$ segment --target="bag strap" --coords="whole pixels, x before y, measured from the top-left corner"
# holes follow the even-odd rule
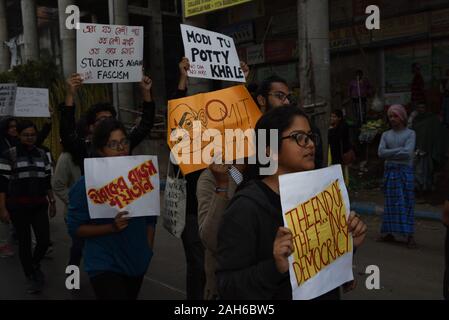
[[[181,170],[179,166],[178,167],[178,172],[176,176],[176,179],[179,179],[179,177]],[[183,178],[184,179],[185,179],[184,175]]]
[[[166,170],[167,174],[167,177],[171,176],[170,175],[170,169],[171,163],[170,156],[169,156],[167,164],[167,172]]]
[[[170,177],[170,167],[173,167],[173,165],[170,159],[170,157],[169,155],[167,166],[167,177]],[[178,179],[181,171],[179,167],[178,173],[177,173],[175,178]],[[182,178],[185,179],[185,177]]]

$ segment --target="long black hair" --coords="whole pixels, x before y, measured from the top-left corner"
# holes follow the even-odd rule
[[[8,132],[7,134],[11,122],[15,121],[17,122],[16,118],[8,116],[2,119],[1,118],[0,125],[0,135],[4,137],[6,137],[8,136]]]
[[[110,103],[106,102],[107,103],[99,103],[91,106],[87,111],[85,115],[86,121],[88,126],[95,124],[97,114],[101,112],[110,112],[113,118],[116,118],[117,114],[115,108]]]
[[[256,136],[256,164],[249,164],[246,168],[243,174],[244,178],[244,183],[242,183],[242,187],[247,182],[254,179],[261,179],[265,177],[260,175],[260,169],[264,167],[268,167],[268,164],[266,165],[261,164],[257,156],[259,153],[264,151],[257,150],[260,144],[265,147],[271,147],[270,130],[274,129],[278,131],[278,139],[277,141],[279,153],[282,147],[282,133],[291,127],[295,117],[304,117],[310,123],[308,116],[300,109],[295,105],[286,105],[288,106],[283,106],[272,109],[264,114],[258,121],[255,128]],[[265,130],[267,134],[265,136],[265,141],[259,141],[260,138],[258,134],[259,130]]]
[[[92,145],[94,149],[94,153],[98,155],[98,151],[104,148],[107,144],[109,139],[112,132],[117,130],[121,130],[126,137],[128,138],[127,130],[123,124],[119,120],[112,118],[106,119],[100,122],[95,129],[93,133],[92,140]]]

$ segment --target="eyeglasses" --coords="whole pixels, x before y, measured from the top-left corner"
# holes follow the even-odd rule
[[[286,94],[283,92],[277,91],[279,92],[269,93],[268,94],[269,96],[273,96],[282,101],[283,102],[284,102],[288,99],[289,102],[292,102],[294,100],[294,96],[291,93],[287,94]]]
[[[36,136],[36,134],[21,134],[20,136],[24,138],[35,138]]]
[[[315,133],[310,133],[308,134],[304,132],[300,131],[296,131],[285,137],[282,137],[281,140],[287,139],[291,139],[295,140],[299,147],[306,148],[309,144],[311,141],[315,146],[319,141],[319,136]]]
[[[107,147],[114,150],[120,150],[119,147],[120,146],[122,150],[128,146],[129,146],[130,142],[129,139],[125,139],[127,138],[123,139],[120,142],[115,140],[111,141],[106,144]]]

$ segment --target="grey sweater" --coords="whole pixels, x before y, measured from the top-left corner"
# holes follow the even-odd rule
[[[202,172],[197,184],[198,214],[199,235],[202,242],[205,247],[205,268],[206,276],[205,299],[208,300],[214,299],[217,294],[216,279],[215,275],[216,265],[217,239],[218,230],[221,223],[224,212],[235,192],[237,186],[233,179],[229,176],[229,186],[226,198],[215,193],[216,182],[211,170],[207,169]]]
[[[415,148],[416,138],[415,132],[410,129],[406,128],[400,131],[390,130],[383,133],[381,139],[378,150],[379,157],[386,159],[386,163],[393,163],[406,165],[413,166],[413,157]]]
[[[57,162],[55,172],[52,181],[52,185],[54,193],[65,205],[64,212],[65,216],[67,213],[67,207],[69,200],[68,194],[71,187],[79,180],[81,176],[81,172],[79,167],[74,164],[71,156],[69,153],[63,152],[60,156]]]

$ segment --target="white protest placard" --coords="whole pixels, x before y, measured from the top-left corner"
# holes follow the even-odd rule
[[[124,157],[91,158],[84,160],[86,189],[88,201],[89,212],[91,219],[108,218],[114,218],[118,212],[129,211],[129,217],[150,216],[156,216],[160,215],[160,185],[158,163],[156,156],[128,156]]]
[[[14,111],[13,116],[18,117],[50,117],[49,106],[49,93],[48,89],[44,88],[35,88],[17,87],[16,97],[15,98]]]
[[[7,115],[17,117],[50,117],[49,106],[49,91],[45,88],[33,88],[19,87],[15,84],[0,84],[0,115]]]
[[[350,203],[340,164],[323,169],[283,175],[279,177],[280,191],[284,225],[290,229],[293,235],[294,252],[289,258],[290,281],[292,288],[292,296],[294,300],[303,300],[316,298],[328,292],[353,279],[352,265],[353,251],[352,235],[348,233],[347,221],[350,210]]]
[[[80,27],[77,31],[77,71],[84,80],[84,83],[114,83],[141,82],[143,75],[143,27],[135,26],[92,24],[80,23]]]
[[[234,42],[232,38],[222,34],[191,26],[181,24],[181,31],[184,45],[185,55],[190,60],[190,69],[187,74],[191,77],[240,82],[246,82],[245,78],[240,66],[240,62]]]
[[[0,116],[12,115],[14,106],[16,90],[17,85],[12,83],[3,83],[5,84],[0,84]]]

